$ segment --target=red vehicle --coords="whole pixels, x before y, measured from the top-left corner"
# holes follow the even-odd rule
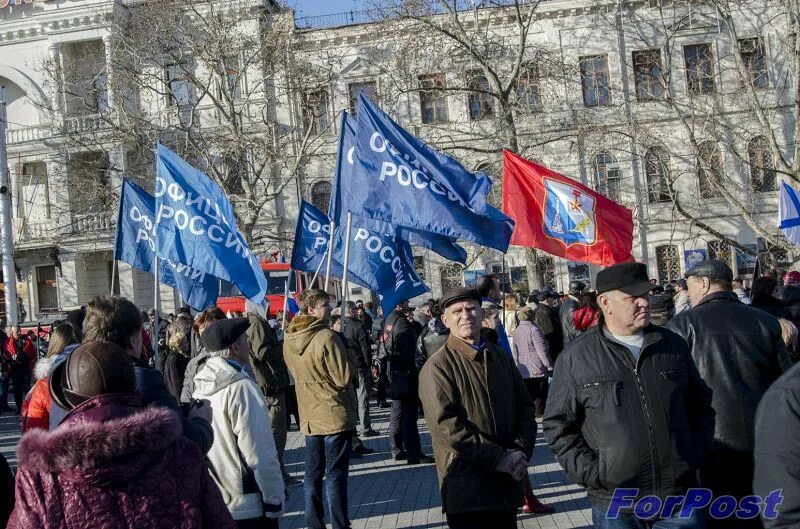
[[[267,260],[262,260],[260,265],[267,279],[267,293],[266,297],[269,303],[269,314],[274,315],[284,307],[284,295],[287,277],[289,279],[289,290],[291,297],[296,298],[298,294],[307,288],[313,276],[305,273],[291,270],[289,263],[280,263]],[[217,306],[225,312],[245,312],[245,299],[235,285],[222,280],[220,295],[217,301]],[[331,281],[333,287],[328,290],[337,291],[341,281]],[[320,277],[318,284],[322,281]]]

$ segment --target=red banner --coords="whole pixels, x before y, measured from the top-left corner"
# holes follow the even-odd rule
[[[503,177],[502,210],[516,223],[510,244],[540,249],[569,260],[606,266],[633,260],[631,253],[633,234],[632,211],[568,177],[559,174],[507,151],[503,151]]]

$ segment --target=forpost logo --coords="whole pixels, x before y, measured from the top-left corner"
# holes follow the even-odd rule
[[[761,516],[765,519],[775,519],[778,515],[777,510],[783,500],[782,489],[776,490],[764,497],[752,495],[739,499],[728,495],[714,497],[711,490],[704,488],[690,488],[685,495],[668,496],[664,498],[652,495],[639,497],[639,488],[617,488],[614,493],[606,515],[606,519],[617,519],[623,511],[629,513],[632,509],[634,516],[642,520],[650,520],[658,518],[668,518],[689,519],[694,511],[707,509],[708,514],[713,518],[719,520],[735,517],[743,520],[756,518]]]

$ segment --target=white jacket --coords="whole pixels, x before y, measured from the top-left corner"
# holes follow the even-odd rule
[[[206,399],[211,402],[214,442],[207,456],[212,476],[220,489],[224,500],[234,520],[247,520],[265,515],[270,518],[279,518],[284,512],[284,484],[274,440],[269,421],[267,404],[261,391],[253,380],[221,357],[211,357],[194,378],[195,386],[193,397],[197,399]]]

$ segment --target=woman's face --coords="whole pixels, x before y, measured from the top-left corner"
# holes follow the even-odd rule
[[[495,312],[486,315],[482,323],[483,327],[492,329],[496,331],[500,323],[499,312]]]

